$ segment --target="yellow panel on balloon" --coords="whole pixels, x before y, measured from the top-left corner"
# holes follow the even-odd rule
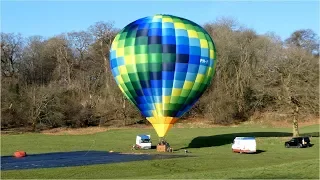
[[[119,83],[119,84],[123,84],[124,83],[122,78],[121,75],[117,75],[119,76],[116,76],[116,78]]]
[[[173,124],[159,123],[151,123],[153,126],[159,137],[164,137],[167,132],[168,132],[168,130],[172,128]],[[149,117],[146,119],[150,122],[154,122],[157,121],[153,119],[153,117]],[[166,117],[161,117],[164,118]]]
[[[166,103],[170,103],[171,96],[163,96],[163,102]]]
[[[212,72],[212,68],[210,67],[209,67],[207,72],[206,75],[209,76],[210,76]]]
[[[194,82],[189,81],[185,81],[183,87],[184,90],[192,89],[192,87],[194,83]]]
[[[175,24],[174,22],[174,27],[178,29],[186,29],[185,25],[183,23],[177,22]]]
[[[155,103],[156,109],[158,113],[158,117],[163,116],[161,112],[162,112],[162,105],[163,107],[162,103]]]
[[[198,38],[198,35],[196,31],[194,30],[188,30],[187,29],[189,38]]]
[[[201,83],[203,81],[204,75],[200,74],[197,74],[196,81],[194,82],[198,82]]]
[[[135,57],[130,55],[128,56],[124,56],[124,61],[126,65],[130,65],[135,64],[135,62],[133,58]]]
[[[210,48],[210,57],[209,55],[210,59],[214,59],[214,50],[211,50]]]
[[[179,96],[181,93],[182,89],[173,88],[172,92],[172,96]]]
[[[153,117],[158,117],[158,114],[156,110],[152,110],[152,113]]]
[[[117,86],[120,88],[121,92],[125,93],[123,92],[125,92],[121,86]],[[127,96],[126,93],[125,96]]]
[[[164,17],[162,20],[162,22],[173,22],[172,18],[168,17]]]
[[[112,45],[112,48],[110,49],[114,50],[117,49],[118,43],[118,41],[114,41]]]
[[[156,15],[153,17],[157,19],[162,18],[162,15]]]
[[[125,65],[120,66],[118,67],[120,74],[128,74],[127,70]]]
[[[208,48],[208,41],[204,39],[200,39],[200,42],[201,48]]]
[[[116,52],[116,56],[119,57],[125,56],[124,55],[124,48],[117,48]]]

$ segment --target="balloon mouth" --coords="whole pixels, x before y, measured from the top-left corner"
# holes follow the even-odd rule
[[[151,123],[154,128],[156,132],[159,137],[159,138],[163,138],[166,134],[173,126],[173,125],[177,120],[177,118],[175,117],[147,117],[146,119]]]

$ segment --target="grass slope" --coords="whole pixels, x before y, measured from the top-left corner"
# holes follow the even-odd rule
[[[263,128],[257,127],[244,126],[240,127],[195,128],[174,128],[168,133],[167,140],[175,150],[174,154],[184,154],[183,148],[188,149],[193,157],[145,161],[100,165],[96,165],[62,168],[2,171],[1,176],[3,179],[10,178],[68,179],[95,178],[99,179],[116,178],[128,179],[173,178],[246,178],[259,179],[263,178],[272,179],[282,179],[286,178],[295,179],[319,179],[319,137],[312,137],[311,141],[315,144],[312,148],[299,149],[297,148],[284,149],[284,143],[291,134],[291,128]],[[1,155],[10,155],[17,150],[23,150],[30,154],[37,153],[88,150],[100,150],[107,151],[111,150],[119,152],[131,152],[130,148],[135,141],[135,135],[143,133],[151,134],[152,137],[157,137],[153,129],[122,129],[98,133],[90,135],[50,135],[38,134],[6,135],[1,137]],[[237,154],[231,152],[231,142],[235,136],[255,136],[257,140],[257,149],[262,150],[260,154]],[[319,124],[306,127],[301,127],[300,132],[314,135],[319,133]],[[141,152],[156,153],[155,150],[140,151]],[[155,145],[158,139],[153,139]]]

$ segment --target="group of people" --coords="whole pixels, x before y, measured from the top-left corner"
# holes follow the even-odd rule
[[[166,147],[166,151],[168,152],[172,152],[173,150],[170,146],[168,142],[167,142],[163,139],[159,141],[161,142],[158,143],[158,145],[165,145]]]

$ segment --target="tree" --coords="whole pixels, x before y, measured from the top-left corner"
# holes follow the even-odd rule
[[[319,38],[315,32],[310,29],[300,29],[302,30],[298,30],[292,33],[290,37],[285,41],[288,45],[292,45],[298,47],[298,48],[302,48],[306,50],[310,53],[312,53],[316,55],[319,55]]]
[[[1,33],[1,67],[2,75],[5,77],[10,77],[14,75],[17,71],[17,66],[16,68],[17,61],[21,59],[22,52],[23,46],[23,39],[21,35],[22,34],[6,33]]]
[[[94,37],[95,43],[92,44],[92,48],[94,52],[94,55],[99,55],[96,57],[100,57],[103,61],[104,84],[104,88],[103,92],[105,100],[105,101],[112,102],[112,104],[116,105],[120,108],[122,105],[121,111],[123,111],[118,114],[123,114],[125,119],[128,117],[127,112],[128,107],[132,107],[126,105],[126,101],[128,101],[122,94],[118,88],[113,78],[112,73],[110,68],[110,64],[109,60],[110,50],[112,43],[112,42],[119,30],[115,28],[114,27],[114,23],[112,22],[104,22],[100,21],[89,27],[89,31],[91,32]],[[122,100],[120,103],[119,100],[122,96]]]
[[[50,100],[52,91],[44,86],[36,86],[34,85],[27,88],[26,87],[25,97],[25,101],[28,108],[28,116],[27,116],[30,123],[31,123],[32,131],[36,131],[37,124],[41,119],[41,113],[43,113],[47,107],[48,103],[52,100],[51,98]]]
[[[84,31],[80,31],[78,32],[73,32],[67,33],[68,39],[71,45],[71,47],[75,49],[75,56],[80,62],[83,61],[88,54],[89,46],[93,43],[93,39],[92,35],[88,32]]]
[[[96,64],[94,59],[90,55],[90,48],[89,48],[93,42],[93,35],[86,31],[78,31],[80,32],[75,32],[67,33],[67,38],[73,53],[74,62],[73,69],[74,74],[76,83],[77,83],[82,87],[79,87],[84,93],[89,95],[90,96],[93,96],[88,92],[93,89],[97,89],[96,86],[94,87],[89,86],[92,84],[100,84],[98,83],[91,83],[92,79],[89,77],[95,77],[95,74],[99,73],[99,68],[95,68],[101,66],[101,62],[100,64]]]
[[[254,72],[254,68],[257,62],[255,42],[258,38],[258,36],[253,30],[242,27],[233,20],[227,19],[219,19],[216,23],[206,24],[205,28],[212,36],[216,45],[217,53],[216,57],[218,62],[217,65],[213,84],[208,88],[207,92],[204,96],[209,96],[210,98],[203,98],[202,102],[207,106],[205,111],[209,111],[212,117],[217,121],[214,122],[221,122],[230,123],[233,119],[244,120],[250,115],[252,106],[249,101],[252,97],[251,89],[252,83],[252,79]],[[216,98],[213,101],[212,98]]]
[[[112,42],[117,32],[117,31],[114,27],[114,23],[112,22],[104,22],[100,21],[89,27],[89,31],[91,32],[95,39],[95,43],[93,44],[93,48],[97,51],[99,55],[103,60],[105,79],[105,86],[108,90],[109,84],[112,77],[110,68],[109,63],[109,51],[111,47]]]
[[[56,66],[56,62],[51,58],[52,54],[48,54],[47,51],[48,52],[46,48],[46,41],[43,37],[39,36],[32,36],[26,39],[26,45],[23,52],[23,57],[20,63],[19,62],[20,78],[23,83],[21,84],[36,84],[41,85],[48,84],[52,79],[52,75],[54,70]]]
[[[71,48],[69,47],[69,43],[65,34],[62,34],[55,37],[51,38],[46,41],[46,49],[48,54],[50,54],[53,59],[56,63],[56,68],[54,73],[55,77],[55,79],[59,81],[61,84],[65,84],[68,88],[71,84],[71,78],[73,70],[73,66],[74,62]]]
[[[258,79],[262,84],[261,90],[263,90],[265,94],[275,98],[276,106],[277,111],[289,112],[291,115],[293,127],[293,136],[299,136],[298,120],[301,114],[308,114],[306,113],[317,114],[319,107],[319,74],[318,70],[319,64],[319,60],[303,49],[295,47],[285,49],[275,44],[274,48],[280,49],[279,54],[269,54],[269,58],[266,58],[263,63],[260,64],[259,68],[259,72],[257,76]],[[276,50],[272,53],[278,52]]]
[[[19,34],[9,33],[1,33],[1,76],[1,108],[2,122],[4,126],[8,127],[12,126],[14,127],[19,126],[23,124],[22,116],[23,110],[19,103],[21,94],[20,93],[21,89],[19,83],[19,64],[22,58],[23,49],[24,41],[23,37]]]

